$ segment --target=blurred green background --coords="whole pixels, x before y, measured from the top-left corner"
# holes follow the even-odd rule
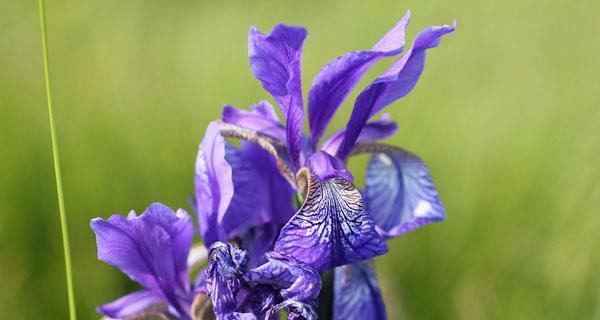
[[[187,197],[193,192],[193,168],[197,147],[207,123],[220,115],[220,106],[229,103],[243,108],[268,96],[249,72],[246,33],[252,23],[267,32],[277,22],[303,25],[310,29],[303,56],[303,76],[305,95],[315,73],[328,60],[347,51],[368,48],[410,8],[412,12],[409,40],[426,25],[458,22],[457,32],[445,38],[440,48],[430,51],[425,73],[413,93],[387,109],[400,124],[400,132],[391,141],[421,155],[430,166],[448,213],[448,220],[391,241],[391,253],[377,260],[380,278],[391,319],[600,319],[600,80],[599,1],[529,0],[488,1],[460,0],[439,2],[417,1],[259,1],[107,0],[99,1],[49,0],[47,11],[54,96],[68,218],[71,235],[76,299],[80,319],[98,319],[94,306],[113,300],[136,287],[117,270],[96,260],[95,239],[87,224],[91,218],[144,207],[155,200],[187,209]],[[0,0],[0,319],[67,319],[65,278],[44,93],[37,0]],[[346,103],[332,126],[337,129],[347,120],[352,103]],[[360,90],[392,61],[387,59],[366,75]],[[365,157],[351,163],[357,177],[364,166]]]

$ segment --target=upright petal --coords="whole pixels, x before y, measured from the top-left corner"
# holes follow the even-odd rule
[[[275,245],[274,251],[286,254],[320,271],[333,268],[337,266],[369,259],[375,256],[385,253],[388,249],[385,243],[376,232],[374,224],[364,207],[363,201],[360,193],[350,181],[337,177],[321,181],[317,177],[308,175],[306,200],[300,209],[283,228]]]
[[[334,274],[334,295],[333,320],[358,320],[362,319],[379,320],[383,320],[387,319],[385,307],[377,281],[373,260],[363,262],[345,265],[335,269]]]
[[[309,124],[311,132],[311,141],[314,149],[336,111],[364,74],[375,62],[384,57],[398,54],[402,51],[405,41],[404,33],[409,21],[410,14],[408,11],[405,16],[386,34],[378,42],[371,50],[349,52],[330,61],[322,68],[312,82],[308,99]]]
[[[225,142],[220,133],[219,123],[210,123],[204,137],[198,157],[196,168],[196,207],[199,214],[200,231],[206,245],[210,246],[214,241],[226,241],[245,232],[250,227],[272,222],[282,226],[293,213],[292,201],[293,189],[279,172],[276,161],[272,155],[254,143],[243,141],[239,149]]]
[[[419,227],[445,219],[445,211],[440,200],[427,167],[416,155],[399,148],[391,148],[384,152],[374,153],[369,162],[366,175],[366,188],[365,192],[366,204],[381,236],[387,239],[398,236]]]
[[[301,162],[302,142],[302,136],[304,117],[301,83],[301,58],[302,48],[307,32],[305,28],[281,25],[277,25],[267,37],[254,27],[250,29],[248,41],[250,64],[253,74],[261,83],[264,89],[273,95],[280,107],[286,119],[287,146],[291,161],[297,170]]]
[[[97,308],[98,313],[100,313],[110,318],[119,319],[127,318],[139,315],[155,306],[166,303],[161,296],[149,290],[140,290],[122,297],[110,303],[104,305]],[[166,305],[164,305],[164,311],[166,311]]]
[[[118,268],[132,279],[154,292],[183,315],[187,315],[186,303],[191,302],[189,281],[187,275],[187,258],[193,236],[193,224],[189,215],[182,210],[176,213],[166,206],[157,203],[149,206],[143,214],[138,217],[131,215],[127,218],[117,215],[113,215],[107,220],[97,218],[92,220],[91,226],[97,237],[98,258],[103,261]]]
[[[196,161],[195,172],[195,184],[196,208],[198,214],[200,233],[207,246],[216,241],[227,241],[227,236],[226,231],[221,223],[233,196],[234,191],[232,173],[232,168],[225,159],[225,141],[220,132],[219,123],[215,121],[210,123],[202,140]]]
[[[261,101],[260,103],[252,107],[252,111],[248,111],[230,106],[226,106],[223,108],[222,117],[223,122],[233,124],[240,127],[256,131],[285,143],[286,137],[285,129],[280,122],[271,105],[265,101]]]
[[[355,103],[353,111],[347,125],[344,140],[336,155],[343,160],[348,156],[367,120],[380,110],[391,103],[407,95],[414,87],[419,79],[424,67],[425,57],[426,50],[438,46],[442,36],[455,30],[455,26],[434,26],[421,31],[414,41],[412,47],[400,58],[362,92],[358,97]]]
[[[383,113],[379,120],[368,123],[364,126],[357,139],[356,143],[372,142],[387,138],[392,136],[396,133],[398,126],[396,122],[390,119],[389,113]],[[337,152],[344,138],[347,129],[343,129],[331,135],[331,136],[323,145],[321,149],[330,154],[335,155]]]

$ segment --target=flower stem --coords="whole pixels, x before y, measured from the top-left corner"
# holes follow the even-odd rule
[[[39,0],[39,10],[40,26],[42,45],[45,82],[47,102],[49,122],[50,126],[51,139],[54,167],[61,228],[65,263],[65,268],[67,287],[69,310],[70,320],[76,320],[76,314],[73,285],[72,277],[71,262],[69,239],[66,215],[63,192],[56,132],[52,104],[50,81],[48,55],[48,46],[46,26],[45,4],[45,0]]]

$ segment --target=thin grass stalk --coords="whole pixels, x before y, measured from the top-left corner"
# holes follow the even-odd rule
[[[51,84],[49,70],[47,31],[46,23],[45,0],[39,0],[39,13],[42,47],[45,83],[50,130],[55,177],[62,237],[65,266],[68,300],[70,320],[76,320],[76,312],[73,286],[70,248],[68,230],[65,207],[60,166],[59,155],[55,124],[52,104],[51,89]]]

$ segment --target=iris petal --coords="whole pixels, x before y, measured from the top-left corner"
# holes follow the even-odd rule
[[[309,122],[311,133],[311,141],[315,147],[336,111],[364,74],[375,62],[384,57],[398,54],[402,51],[405,42],[404,33],[409,21],[410,13],[408,13],[385,35],[379,41],[371,50],[350,52],[336,58],[327,63],[315,77],[311,85],[308,100]]]
[[[285,129],[276,115],[272,106],[267,101],[261,101],[260,103],[252,107],[252,111],[248,111],[230,106],[226,106],[223,108],[222,117],[223,122],[233,124],[246,129],[254,130],[278,140],[284,142],[286,138],[285,134]]]
[[[141,290],[122,297],[110,303],[104,305],[97,308],[98,312],[110,318],[119,319],[126,318],[139,315],[153,306],[158,306],[158,304],[165,303],[161,297],[152,291],[148,290]],[[166,305],[163,305],[163,311],[166,311]]]
[[[300,209],[283,228],[275,245],[275,251],[284,253],[320,271],[333,268],[337,266],[354,262],[362,261],[387,252],[387,246],[377,233],[373,222],[365,209],[361,194],[350,181],[337,177],[325,180],[320,180],[313,176],[308,175],[306,200]]]
[[[442,36],[455,30],[455,26],[448,26],[434,26],[427,28],[419,33],[415,39],[411,48],[399,59],[360,93],[356,101],[350,118],[346,127],[347,130],[344,139],[336,155],[343,160],[348,156],[367,120],[380,110],[391,103],[405,96],[413,89],[421,75],[424,68],[426,50],[436,47],[440,44]]]
[[[394,135],[398,128],[397,123],[390,119],[388,112],[381,115],[380,119],[366,124],[361,131],[357,139],[356,143],[361,143],[372,142],[390,137]],[[330,154],[335,155],[337,152],[344,138],[347,129],[342,129],[331,136],[323,145],[322,150]]]
[[[387,239],[395,237],[425,225],[445,219],[445,211],[437,192],[428,169],[422,160],[415,155],[400,148],[389,147],[387,151],[374,153],[367,167],[365,195],[367,206],[381,236]]]
[[[301,83],[301,59],[302,47],[307,34],[306,28],[278,25],[266,36],[253,27],[249,31],[248,44],[251,69],[254,75],[261,83],[264,89],[273,95],[280,107],[286,119],[286,143],[293,166],[299,167],[301,160],[304,118]]]
[[[257,144],[243,140],[239,149],[225,142],[221,132],[224,126],[217,122],[213,122],[208,127],[199,152],[196,165],[196,207],[199,215],[200,231],[205,244],[209,246],[216,241],[226,241],[245,232],[248,228],[267,223],[272,223],[281,226],[290,218],[294,211],[292,205],[293,189],[280,173],[277,161],[270,152],[266,151]]]
[[[346,265],[336,268],[334,272],[334,297],[333,320],[347,320],[362,319],[383,320],[387,319],[385,307],[377,281],[373,260]]]
[[[118,268],[132,279],[152,291],[183,315],[187,315],[186,304],[191,302],[191,297],[187,296],[191,292],[187,272],[187,259],[193,236],[193,224],[189,215],[182,210],[175,212],[166,206],[157,203],[149,206],[142,215],[138,216],[131,214],[127,218],[117,215],[113,215],[107,220],[98,218],[91,220],[91,227],[96,234],[99,259]]]

